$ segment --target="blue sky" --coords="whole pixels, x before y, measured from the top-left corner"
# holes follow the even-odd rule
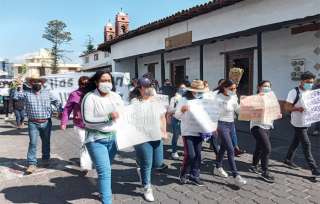
[[[51,20],[56,19],[64,21],[68,26],[67,30],[71,32],[73,40],[64,48],[74,51],[67,56],[73,60],[69,63],[80,62],[78,57],[84,49],[85,43],[88,35],[92,36],[96,45],[103,41],[103,28],[109,19],[113,22],[116,13],[122,8],[130,17],[130,29],[136,28],[147,23],[172,14],[177,11],[197,5],[209,1],[207,0],[0,0],[0,58],[6,58],[14,62],[21,61],[22,56],[27,53],[31,53],[37,51],[41,48],[50,48],[49,42],[41,37],[47,22]]]

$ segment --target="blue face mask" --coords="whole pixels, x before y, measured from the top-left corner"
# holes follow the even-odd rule
[[[313,83],[304,83],[303,88],[306,90],[312,90],[313,86]]]
[[[236,93],[230,90],[227,90],[227,95],[230,96],[234,96]]]
[[[197,99],[201,99],[203,97],[203,93],[197,93],[193,96]]]
[[[262,87],[262,91],[263,93],[267,93],[271,92],[271,88],[269,87]]]
[[[184,88],[180,88],[179,87],[178,92],[180,95],[184,95],[186,93],[186,89]]]

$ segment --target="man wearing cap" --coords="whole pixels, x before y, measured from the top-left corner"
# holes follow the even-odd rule
[[[35,172],[37,164],[36,151],[38,135],[39,135],[42,141],[42,163],[45,167],[49,165],[50,153],[50,140],[52,124],[51,118],[52,116],[52,109],[51,105],[53,105],[58,109],[56,110],[61,110],[61,105],[59,101],[47,90],[43,89],[43,84],[45,83],[45,79],[37,77],[30,77],[25,80],[31,85],[31,90],[27,91],[22,91],[22,89],[15,91],[13,98],[16,100],[20,100],[22,99],[25,101],[26,111],[28,119],[28,127],[29,137],[30,141],[27,156],[27,161],[28,167],[26,171],[27,174],[31,174]]]

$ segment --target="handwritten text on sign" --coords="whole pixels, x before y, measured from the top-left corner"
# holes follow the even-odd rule
[[[308,92],[307,92],[302,95],[302,101],[305,107],[305,111],[303,115],[303,120],[305,125],[309,125],[316,122],[320,121],[320,89],[318,89]]]
[[[274,94],[273,92],[270,93],[262,95],[255,95],[251,96],[241,97],[240,104],[240,111],[239,120],[240,120],[251,121],[249,120],[261,122],[267,124],[271,123],[274,120],[281,118],[281,113],[280,106],[278,100]]]

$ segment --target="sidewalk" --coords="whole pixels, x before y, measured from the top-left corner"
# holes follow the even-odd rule
[[[205,183],[206,187],[198,187],[190,185],[180,185],[177,176],[182,160],[176,161],[169,159],[170,149],[169,145],[165,145],[165,153],[166,163],[170,165],[167,174],[153,175],[154,194],[156,198],[156,203],[170,204],[179,203],[184,204],[239,203],[247,204],[254,203],[319,203],[320,197],[320,183],[313,182],[310,178],[310,173],[307,169],[291,170],[283,166],[281,162],[291,139],[291,131],[285,120],[276,124],[277,131],[273,135],[272,141],[274,149],[271,164],[271,169],[276,179],[276,183],[269,184],[261,180],[254,174],[248,172],[248,168],[251,161],[252,154],[246,154],[236,161],[241,174],[248,180],[248,184],[241,189],[237,189],[232,183],[232,178],[224,179],[212,176],[212,170],[215,156],[213,152],[208,149],[208,145],[204,143],[201,177]],[[55,124],[52,140],[52,152],[53,162],[48,169],[40,168],[35,174],[27,176],[23,175],[28,142],[27,130],[18,131],[9,123],[5,122],[0,115],[0,203],[39,203],[44,204],[77,203],[99,203],[97,195],[96,174],[93,170],[87,177],[80,177],[78,168],[75,164],[78,151],[78,144],[71,128],[63,132]],[[135,155],[133,151],[127,151],[118,153],[113,164],[112,181],[114,203],[146,203],[142,197],[142,192],[139,184],[135,166]],[[254,146],[252,136],[247,133],[246,122],[238,125],[240,145],[251,152]],[[300,152],[297,156],[297,163],[304,167],[305,163]],[[319,138],[312,138],[316,148],[319,149]],[[224,169],[229,169],[226,160]],[[315,156],[319,162],[319,151]]]

